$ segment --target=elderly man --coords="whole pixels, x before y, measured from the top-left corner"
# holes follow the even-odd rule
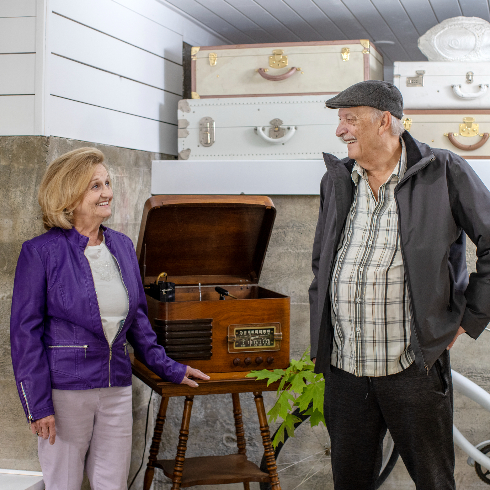
[[[316,362],[316,371],[325,374],[325,416],[332,443],[332,467],[336,490],[372,490],[381,465],[382,440],[388,428],[417,489],[438,490],[455,489],[452,432],[452,391],[449,350],[462,332],[476,339],[490,320],[490,193],[465,160],[447,150],[434,149],[413,139],[402,126],[403,104],[401,93],[390,83],[379,81],[365,81],[352,86],[326,102],[327,108],[338,109],[339,123],[336,134],[347,145],[348,158],[341,160],[329,154],[324,154],[327,171],[321,182],[320,210],[313,249],[314,279],[310,288],[311,322],[311,356]],[[468,278],[465,259],[465,233],[477,246],[477,271]]]

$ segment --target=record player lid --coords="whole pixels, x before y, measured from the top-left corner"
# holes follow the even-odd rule
[[[258,282],[274,222],[276,211],[270,198],[262,196],[157,195],[150,198],[145,203],[136,253],[145,285],[154,281],[162,271],[168,274],[168,280],[177,284],[253,284]]]

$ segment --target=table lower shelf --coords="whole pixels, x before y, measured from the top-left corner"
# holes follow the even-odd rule
[[[269,474],[260,470],[258,466],[247,459],[246,455],[238,454],[231,454],[233,455],[200,457],[192,458],[185,458],[181,487],[186,487],[196,485],[206,485],[236,483],[247,482],[265,482],[270,481]],[[164,473],[167,477],[172,478],[175,465],[175,460],[159,460],[155,462],[155,467],[163,469]]]

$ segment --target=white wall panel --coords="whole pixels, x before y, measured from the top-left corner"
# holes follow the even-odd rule
[[[262,161],[258,160],[198,161],[162,160],[152,162],[152,194],[238,194],[242,193],[264,195],[319,195],[320,182],[326,171],[324,160],[272,160]]]
[[[115,146],[177,155],[177,127],[172,125],[147,119],[64,99],[54,96],[50,96],[49,104],[50,108],[50,117],[47,131],[49,135],[76,139],[85,141],[102,143]]]
[[[36,17],[20,17],[18,18],[0,18],[0,53],[20,53],[35,52]]]
[[[115,37],[133,45],[182,65],[182,35],[175,32],[111,0],[65,0],[50,0],[50,6],[51,10],[83,24]]]
[[[178,11],[164,0],[113,0],[114,2],[122,5],[182,35],[184,41],[192,45],[196,45],[200,46],[211,45],[232,44],[225,36],[221,36],[201,23],[182,12]]]
[[[62,97],[157,120],[177,124],[177,106],[180,96],[89,67],[51,54],[50,67],[50,94]]]
[[[183,71],[182,66],[166,60],[106,35],[54,14],[52,14],[50,20],[50,51],[55,53],[122,76],[178,94],[182,94],[182,81]]]
[[[0,96],[0,136],[17,135],[32,135],[34,132],[34,95],[17,96]]]
[[[15,17],[36,16],[36,0],[0,0],[0,17]]]
[[[35,54],[1,54],[0,57],[0,82],[0,94],[35,94]]]

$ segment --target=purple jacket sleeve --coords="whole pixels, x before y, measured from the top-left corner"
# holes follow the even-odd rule
[[[164,348],[157,344],[157,337],[149,321],[148,316],[146,297],[139,273],[139,269],[135,252],[131,245],[131,252],[134,272],[137,278],[139,291],[138,305],[135,318],[127,333],[127,338],[138,356],[148,368],[163,379],[167,380],[176,384],[180,384],[184,377],[188,366],[178,363],[167,356]]]
[[[33,421],[54,414],[49,366],[42,338],[44,331],[44,319],[48,284],[44,265],[38,252],[32,245],[26,242],[23,246],[18,260],[15,277],[12,304],[10,326],[12,362],[18,391],[28,420]]]

